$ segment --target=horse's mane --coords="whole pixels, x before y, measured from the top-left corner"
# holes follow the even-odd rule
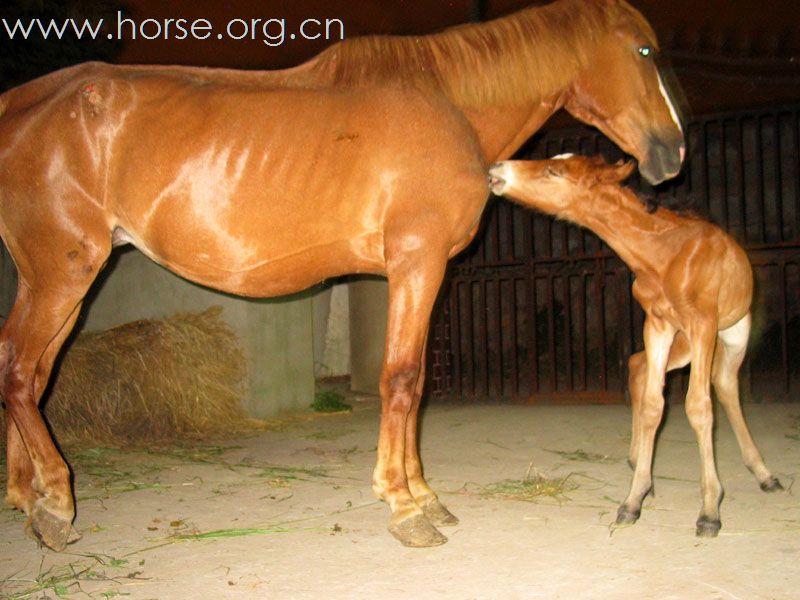
[[[511,15],[481,24],[468,24],[447,29],[440,33],[423,36],[368,36],[346,40],[331,47],[317,57],[316,67],[332,74],[333,84],[356,85],[383,82],[437,85],[453,101],[465,106],[479,106],[485,103],[516,104],[523,100],[546,97],[562,88],[586,67],[595,44],[609,28],[617,9],[625,10],[625,5],[612,0],[562,0],[545,6],[529,7]]]
[[[684,218],[712,222],[711,216],[705,211],[698,206],[694,198],[688,197],[682,199],[672,195],[653,196],[645,195],[637,192],[637,195],[646,207],[647,212],[651,214],[656,212],[660,209],[664,209]]]

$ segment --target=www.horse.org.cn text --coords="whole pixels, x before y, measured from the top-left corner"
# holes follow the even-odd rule
[[[337,18],[307,18],[300,22],[295,30],[290,30],[286,18],[234,18],[227,21],[224,26],[217,27],[208,19],[167,18],[161,19],[149,18],[139,21],[124,16],[119,10],[115,20],[100,18],[83,20],[71,18],[61,20],[40,18],[18,19],[1,18],[0,35],[13,40],[24,41],[38,38],[56,40],[68,38],[90,41],[106,38],[110,40],[223,40],[246,41],[261,40],[266,46],[279,46],[292,40],[342,40],[345,36],[345,27],[343,21]]]

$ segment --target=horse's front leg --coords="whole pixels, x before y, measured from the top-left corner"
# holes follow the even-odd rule
[[[387,334],[384,361],[380,385],[382,408],[377,461],[373,477],[373,489],[377,496],[388,503],[393,512],[388,529],[405,546],[424,547],[442,544],[447,540],[427,518],[410,490],[406,464],[407,433],[409,421],[416,419],[415,399],[422,374],[423,351],[432,307],[443,276],[446,260],[433,252],[428,255],[420,251],[412,253],[397,253],[395,259],[388,259],[389,300]],[[422,478],[414,474],[414,481],[417,485]],[[417,429],[412,425],[413,436]]]
[[[458,524],[459,520],[442,504],[435,493],[429,486],[424,478],[422,467],[418,452],[418,426],[419,412],[422,395],[424,389],[427,348],[427,341],[422,352],[422,361],[411,410],[407,419],[405,445],[405,465],[409,488],[415,500],[431,523],[436,526],[450,526]]]

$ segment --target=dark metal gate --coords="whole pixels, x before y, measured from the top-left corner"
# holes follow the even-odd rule
[[[596,402],[622,402],[625,396],[627,356],[642,348],[643,313],[630,294],[631,274],[620,260],[592,233],[496,199],[487,210],[479,240],[454,261],[433,318],[428,356],[429,390],[434,397],[527,401]],[[725,228],[747,249],[754,266],[757,290],[754,305],[754,327],[747,361],[742,370],[743,394],[757,401],[793,400],[800,383],[800,105],[699,117],[687,125],[687,169],[679,179],[655,190],[634,179],[630,184],[664,202],[686,205]],[[582,127],[550,132],[533,140],[521,155],[528,158],[542,158],[564,152],[601,155],[616,161],[623,153],[596,130]],[[671,380],[672,396],[679,397],[685,374]]]

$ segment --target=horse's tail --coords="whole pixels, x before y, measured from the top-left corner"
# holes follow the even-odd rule
[[[13,265],[13,260],[4,242],[5,226],[2,220],[2,212],[0,211],[0,402],[5,402],[4,398],[7,374],[13,357],[12,343],[8,340],[10,332],[7,327],[9,323],[8,318],[15,300],[10,294],[14,279],[11,275],[11,270],[6,268],[9,260]],[[2,209],[3,193],[0,188],[0,209]],[[0,103],[4,99],[0,95]],[[6,419],[10,418],[6,412]]]
[[[9,333],[5,330],[8,319],[7,311],[10,311],[13,301],[13,297],[9,298],[12,302],[5,304],[6,296],[4,292],[0,297],[0,400],[2,400],[3,388],[7,372],[11,359],[11,345],[7,338]],[[4,227],[2,221],[0,221],[0,289],[6,290],[11,285],[13,280],[8,269],[6,269],[6,261],[13,261],[3,241]],[[0,202],[2,202],[2,193],[0,190]]]
[[[2,398],[3,390],[3,385],[6,378],[6,374],[10,360],[10,342],[0,340],[0,398]],[[0,327],[0,332],[5,324],[3,321]]]

